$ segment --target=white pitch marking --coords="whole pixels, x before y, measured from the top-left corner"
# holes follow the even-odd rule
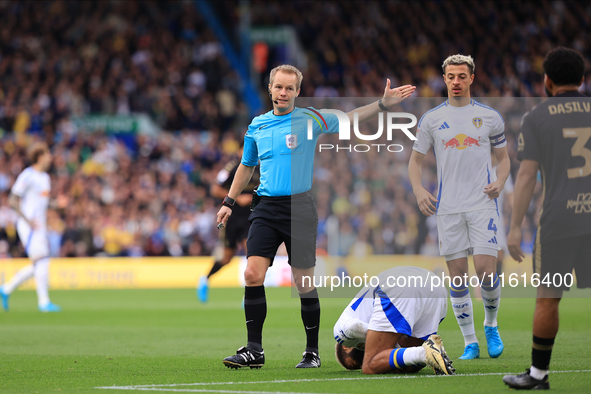
[[[162,387],[148,387],[126,386],[117,387],[98,387],[96,388],[105,389],[132,390],[143,391],[154,391],[177,392],[190,392],[213,393],[219,393],[242,394],[331,394],[329,393],[310,393],[290,392],[268,391],[245,391],[223,390],[197,389],[178,389]]]
[[[110,386],[94,387],[97,389],[108,389],[153,391],[171,391],[194,392],[211,392],[226,393],[249,394],[313,394],[311,393],[296,393],[276,392],[254,391],[231,391],[227,390],[185,389],[166,389],[167,387],[190,386],[236,385],[237,384],[262,384],[281,383],[304,382],[344,381],[365,380],[394,379],[406,379],[452,377],[489,376],[495,376],[522,373],[521,372],[485,373],[446,375],[406,375],[384,376],[375,376],[347,378],[308,379],[279,380],[267,381],[226,382],[206,382],[179,384],[144,385],[124,386]],[[549,374],[562,373],[589,373],[591,370],[573,370],[569,371],[550,371]]]

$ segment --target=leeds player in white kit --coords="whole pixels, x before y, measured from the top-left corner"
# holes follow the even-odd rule
[[[46,222],[50,196],[50,178],[47,173],[52,161],[52,156],[46,144],[36,143],[29,150],[29,157],[32,164],[19,175],[12,188],[9,199],[9,203],[19,216],[17,223],[17,231],[20,239],[24,246],[28,256],[32,263],[26,266],[16,273],[12,279],[0,287],[0,295],[4,309],[8,311],[8,301],[11,294],[19,285],[34,276],[35,277],[38,300],[38,307],[41,312],[58,312],[62,309],[50,301],[48,291],[49,247],[47,236],[47,227]]]
[[[484,328],[490,357],[500,357],[504,347],[498,332],[497,317],[501,290],[496,272],[496,263],[499,248],[496,230],[500,226],[497,201],[509,174],[510,166],[504,132],[504,120],[497,111],[470,98],[470,85],[474,79],[474,62],[470,56],[456,55],[447,58],[443,64],[444,80],[448,89],[448,100],[424,114],[418,124],[417,135],[409,163],[409,177],[421,212],[427,216],[437,215],[440,254],[445,257],[451,278],[468,275],[468,249],[473,248],[475,270],[481,281],[481,292],[485,310]],[[480,357],[480,350],[474,327],[472,303],[467,282],[457,280],[450,290],[452,306],[465,341],[465,350],[460,359],[472,359]],[[421,165],[425,155],[432,146],[436,157],[438,184],[437,198],[433,197],[421,184]],[[498,163],[496,174],[492,169],[491,157],[491,146]]]
[[[348,305],[334,326],[334,335],[336,342],[336,357],[340,364],[347,369],[361,369],[366,374],[416,372],[427,365],[433,368],[436,374],[454,374],[454,369],[437,332],[440,323],[447,314],[447,294],[444,284],[432,272],[418,267],[395,267],[378,274],[379,284],[373,283],[364,287]]]

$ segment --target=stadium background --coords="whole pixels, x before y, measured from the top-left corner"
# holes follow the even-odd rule
[[[262,370],[230,371],[220,361],[244,342],[245,336],[241,288],[212,288],[208,304],[198,303],[193,286],[200,272],[210,267],[218,232],[213,221],[218,204],[208,190],[220,170],[236,152],[251,117],[270,108],[265,88],[271,67],[290,61],[305,71],[301,96],[319,100],[321,96],[381,97],[385,77],[418,86],[417,97],[445,96],[439,65],[447,55],[460,52],[476,57],[475,96],[512,97],[543,96],[541,61],[547,50],[558,44],[576,48],[584,55],[589,71],[591,4],[577,1],[434,1],[426,2],[248,1],[0,1],[0,284],[26,261],[14,228],[15,215],[7,206],[7,195],[18,173],[26,166],[25,146],[35,140],[47,140],[56,158],[51,170],[52,192],[68,209],[50,213],[51,241],[53,258],[51,268],[52,300],[64,309],[60,314],[42,314],[37,311],[35,291],[17,291],[10,298],[10,313],[0,313],[0,392],[5,393],[86,393],[144,391],[254,393],[356,393],[378,392],[497,393],[504,389],[501,375],[521,372],[530,362],[533,289],[504,289],[499,319],[506,351],[500,359],[457,360],[465,345],[453,315],[443,321],[439,331],[459,373],[452,377],[436,377],[426,370],[414,375],[363,376],[360,372],[343,370],[334,359],[333,326],[349,299],[323,298],[320,331],[321,369],[302,371],[293,367],[301,357],[303,338],[299,300],[285,287],[266,288],[269,311],[264,328],[266,363]],[[321,219],[319,246],[326,249],[326,223],[330,216],[338,220],[343,241],[335,255],[360,255],[372,253],[373,265],[444,263],[434,252],[433,224],[420,215],[408,183],[405,156],[394,154],[395,162],[374,162],[378,157],[317,155],[315,187]],[[551,364],[551,387],[570,393],[588,393],[591,383],[590,294],[572,291],[561,304],[561,325]],[[524,226],[527,241],[535,228],[540,195],[539,185]],[[237,284],[238,261],[212,278]],[[520,164],[515,161],[515,126],[507,129],[513,175]],[[371,168],[387,168],[387,182],[358,182],[371,177]],[[427,155],[424,182],[435,179],[434,162]],[[484,319],[483,309],[475,297],[475,322]],[[144,287],[186,287],[182,288],[134,289],[140,277]],[[591,94],[591,74],[587,73],[583,90]],[[485,340],[481,328],[476,329],[481,345]],[[281,272],[273,277],[278,283],[285,278]],[[178,285],[179,272],[188,285]],[[342,171],[334,177],[335,163]],[[506,266],[518,266],[507,258]]]
[[[570,1],[478,2],[434,2],[237,1],[101,2],[22,1],[0,3],[0,260],[25,256],[14,227],[16,216],[7,205],[7,195],[17,175],[26,167],[25,147],[35,140],[47,140],[56,159],[51,169],[52,197],[61,199],[67,209],[49,212],[50,242],[53,257],[211,256],[216,244],[215,214],[220,204],[208,193],[218,171],[235,155],[251,117],[272,108],[265,94],[269,70],[280,63],[295,63],[304,73],[301,97],[380,97],[387,76],[396,84],[415,83],[420,97],[446,97],[439,64],[451,53],[471,54],[476,60],[476,79],[471,92],[474,97],[515,97],[544,96],[541,64],[544,54],[557,44],[572,47],[583,53],[589,70],[591,44],[586,36],[591,23],[591,4]],[[338,221],[340,242],[334,250],[336,255],[438,254],[435,222],[420,214],[410,187],[404,161],[382,163],[379,155],[337,160],[317,159],[314,189],[319,204],[319,249],[327,250],[326,223],[332,217]],[[540,184],[524,225],[524,250],[531,250],[540,199]],[[513,175],[519,166],[516,160],[516,127],[506,130]],[[394,169],[384,181],[366,182],[376,166]],[[423,179],[435,190],[435,163],[431,157]],[[587,72],[581,91],[591,94],[591,73]],[[344,176],[332,177],[337,167]],[[199,263],[207,265],[212,260],[205,257]]]

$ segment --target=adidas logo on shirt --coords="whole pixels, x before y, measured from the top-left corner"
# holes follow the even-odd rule
[[[493,237],[490,241],[489,239],[488,243],[498,244],[496,237],[497,236]]]
[[[449,129],[450,127],[445,121],[440,127],[438,130]]]

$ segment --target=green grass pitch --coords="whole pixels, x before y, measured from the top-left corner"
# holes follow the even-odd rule
[[[458,376],[438,377],[426,369],[415,375],[364,376],[358,371],[345,371],[335,362],[332,326],[349,300],[343,299],[323,299],[320,350],[323,367],[315,370],[297,370],[293,367],[300,361],[304,345],[304,331],[301,323],[298,299],[291,298],[289,289],[269,288],[267,292],[268,314],[264,330],[264,346],[268,363],[260,370],[229,370],[220,361],[247,342],[243,313],[241,309],[242,289],[212,289],[209,303],[204,305],[197,301],[194,290],[100,290],[52,291],[52,300],[63,307],[64,313],[42,314],[36,311],[36,297],[34,291],[17,291],[12,295],[10,313],[0,312],[0,393],[129,393],[141,388],[145,391],[176,392],[253,393],[376,393],[385,392],[408,393],[495,393],[509,391],[500,379],[504,373],[521,372],[529,365],[531,349],[531,326],[534,299],[506,298],[502,300],[499,319],[500,332],[505,344],[505,353],[497,360],[488,357],[481,323],[483,319],[482,302],[474,301],[477,332],[481,345],[481,360],[456,361],[463,349],[463,339],[451,312],[440,327],[440,333],[457,370]],[[589,393],[591,389],[591,305],[589,298],[563,299],[561,306],[561,327],[554,349],[550,382],[552,390],[572,393]],[[129,386],[124,389],[99,389],[106,386]]]

